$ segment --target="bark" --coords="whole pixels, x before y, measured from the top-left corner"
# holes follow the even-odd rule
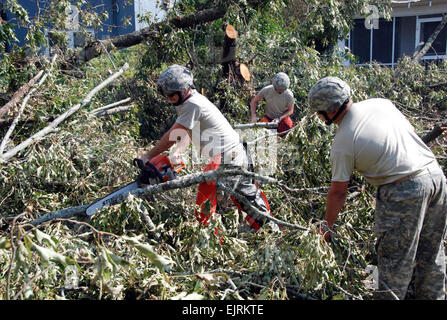
[[[236,65],[235,67],[236,61],[236,54],[237,40],[238,34],[235,28],[231,25],[227,25],[225,29],[224,44],[223,43],[222,60],[223,74],[225,78],[229,78],[231,74],[235,74]]]
[[[39,73],[26,84],[21,87],[13,96],[11,100],[2,107],[0,109],[0,118],[5,114],[15,107],[22,98],[32,89],[34,85],[39,79],[42,75],[43,74],[43,70],[42,69]]]

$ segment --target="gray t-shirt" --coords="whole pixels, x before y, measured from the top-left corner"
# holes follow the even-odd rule
[[[345,182],[349,180],[353,170],[357,170],[370,183],[376,186],[390,183],[412,174],[416,174],[430,166],[440,169],[435,157],[431,151],[415,132],[413,127],[405,117],[394,105],[391,101],[384,99],[369,99],[352,105],[339,124],[337,132],[331,150],[332,181]]]
[[[190,134],[193,143],[200,151],[200,155],[206,158],[210,158],[218,154],[224,153],[224,163],[229,163],[236,164],[237,161],[232,160],[241,156],[243,151],[243,147],[238,133],[234,130],[218,108],[205,97],[193,89],[191,97],[181,105],[175,107],[178,115],[176,122],[191,130]]]
[[[273,85],[268,85],[260,90],[257,95],[261,98],[264,98],[266,102],[265,109],[265,113],[270,119],[274,119],[279,117],[285,113],[290,106],[294,104],[294,98],[293,94],[289,88],[280,94],[275,91]]]

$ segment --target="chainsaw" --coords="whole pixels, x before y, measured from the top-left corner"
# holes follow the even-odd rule
[[[185,166],[184,162],[182,162],[178,165],[174,167],[171,163],[167,155],[161,153],[149,161],[145,163],[139,158],[135,158],[132,163],[142,171],[136,181],[132,182],[90,205],[86,210],[87,216],[91,216],[103,207],[111,205],[113,199],[118,195],[127,196],[131,191],[145,186],[146,185],[152,185],[169,181],[176,179],[177,175]]]

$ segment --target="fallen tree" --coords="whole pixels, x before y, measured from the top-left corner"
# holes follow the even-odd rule
[[[141,43],[145,41],[153,41],[160,37],[162,37],[176,29],[182,29],[191,28],[203,24],[209,23],[224,17],[228,9],[232,5],[232,1],[219,1],[215,7],[205,9],[187,16],[180,16],[164,21],[159,22],[137,31],[124,35],[102,40],[95,40],[88,43],[85,47],[66,58],[67,62],[65,68],[70,69],[87,62],[101,55],[116,49],[121,49],[130,47]],[[268,2],[261,0],[250,0],[246,2],[251,7],[256,8]]]
[[[256,179],[265,183],[271,183],[280,184],[276,179],[259,175],[243,169],[218,170],[196,173],[181,177],[177,179],[154,185],[150,185],[130,191],[128,194],[121,194],[109,199],[108,204],[110,206],[118,204],[124,201],[131,195],[141,197],[157,194],[168,190],[179,189],[206,182],[214,181],[218,181],[218,179],[230,176],[242,175]],[[64,218],[64,219],[84,214],[89,205],[83,205],[75,207],[67,208],[46,214],[29,223],[35,226],[56,219]],[[291,228],[305,231],[309,231],[309,229],[301,226],[285,222],[271,216],[265,214],[255,207],[251,205],[245,197],[218,183],[218,187],[234,196],[257,213],[280,225]]]
[[[59,125],[73,114],[90,103],[92,98],[102,89],[112,82],[121,75],[129,68],[129,65],[126,63],[119,71],[109,77],[105,80],[88,93],[86,97],[80,103],[75,105],[52,121],[51,124],[46,127],[33,135],[15,147],[0,155],[0,161],[6,162],[16,155],[18,153],[44,137],[46,135],[54,131]]]

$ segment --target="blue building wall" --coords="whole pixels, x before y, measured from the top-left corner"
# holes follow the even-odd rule
[[[102,30],[99,28],[95,30],[95,37],[101,39],[123,35],[135,31],[135,13],[133,1],[125,0],[87,0],[87,4],[81,9],[86,9],[88,7],[93,8],[98,14],[104,11],[108,12],[108,19],[103,21]],[[50,2],[49,0],[18,0],[18,1],[28,13],[30,20],[32,20],[38,14],[39,10],[43,10],[48,9]],[[18,46],[23,45],[28,31],[27,28],[17,26],[15,30],[19,41]],[[4,14],[4,20],[13,22],[15,18],[11,12],[6,11]],[[130,24],[125,26],[123,23],[125,19],[129,19]],[[0,5],[6,1],[7,0],[0,0]],[[79,20],[82,21],[82,15]]]
[[[126,0],[90,0],[90,5],[97,6],[96,11],[97,12],[105,11],[108,12],[108,19],[102,22],[104,23],[103,30],[96,30],[96,34],[97,38],[102,39],[109,37],[113,37],[129,33],[135,31],[135,19],[134,6],[133,2]],[[124,21],[129,18],[130,24],[125,26]]]

